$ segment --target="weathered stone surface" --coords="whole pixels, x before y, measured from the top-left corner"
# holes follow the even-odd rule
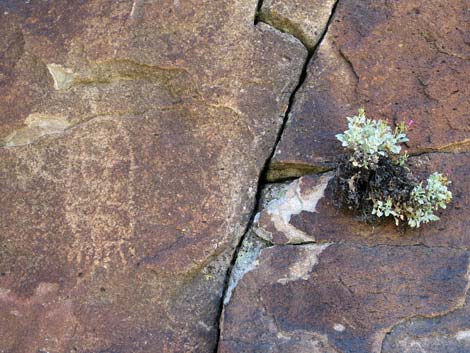
[[[356,220],[353,214],[337,209],[333,204],[333,196],[328,183],[332,177],[332,173],[305,176],[293,182],[270,187],[269,195],[279,197],[267,203],[257,217],[254,230],[257,235],[277,245],[264,250],[241,280],[225,310],[220,352],[283,352],[354,353],[436,353],[440,352],[460,353],[467,352],[469,347],[470,318],[468,306],[463,307],[470,280],[468,223],[469,185],[467,176],[470,153],[431,153],[409,159],[413,172],[423,179],[432,172],[438,170],[447,173],[452,181],[453,200],[447,209],[440,212],[441,220],[404,233],[400,232],[392,221],[373,227]],[[289,246],[299,233],[303,235],[302,242],[320,242],[320,244]],[[319,190],[323,190],[315,199],[314,206],[307,200]]]
[[[280,190],[281,195],[269,202],[261,212],[257,215],[253,230],[259,237],[274,244],[292,244],[309,242],[313,242],[316,240],[290,223],[291,218],[304,212],[315,213],[318,201],[322,198],[329,181],[334,174],[328,172],[326,175],[300,178]]]
[[[470,351],[470,314],[469,299],[467,296],[467,302],[465,307],[443,316],[429,319],[423,318],[413,319],[397,326],[387,335],[383,345],[382,353],[465,353]]]
[[[469,151],[469,117],[470,103],[465,92],[470,91],[470,52],[466,35],[468,13],[465,1],[456,1],[444,4],[440,1],[369,1],[345,0],[339,2],[327,34],[308,68],[308,75],[305,82],[296,95],[287,126],[272,162],[273,169],[290,169],[294,176],[304,169],[331,166],[342,151],[340,145],[334,136],[346,128],[345,116],[353,116],[362,105],[370,117],[384,119],[392,123],[413,119],[415,123],[409,133],[409,149],[412,153],[432,150]]]
[[[262,249],[266,248],[270,244],[257,236],[250,230],[246,235],[236,255],[236,260],[231,270],[230,276],[223,304],[226,305],[230,301],[233,290],[237,287],[238,283],[248,271],[249,272],[258,265],[257,259]]]
[[[408,229],[403,233],[397,229],[392,220],[385,221],[379,226],[373,227],[356,219],[353,213],[338,209],[334,204],[334,196],[330,187],[325,186],[333,174],[315,175],[305,176],[294,182],[290,188],[295,189],[300,185],[304,185],[303,195],[308,195],[314,193],[319,189],[325,189],[324,194],[317,200],[314,211],[305,209],[300,212],[290,206],[299,200],[298,194],[287,194],[278,201],[272,203],[285,205],[284,214],[292,213],[281,227],[275,227],[276,222],[279,223],[275,215],[268,207],[260,212],[256,225],[255,232],[265,239],[275,244],[288,244],[293,234],[302,234],[304,239],[315,240],[321,242],[349,242],[372,245],[381,244],[406,245],[421,244],[428,246],[441,246],[470,249],[468,209],[470,202],[470,183],[467,176],[470,159],[470,153],[433,153],[410,159],[411,168],[418,178],[423,180],[436,170],[447,174],[452,182],[450,189],[453,194],[453,199],[446,209],[436,212],[441,217],[439,221],[423,225],[417,229]]]
[[[317,44],[325,30],[333,8],[337,0],[295,0],[291,1],[281,0],[264,0],[259,15],[260,19],[265,22],[271,24],[275,27],[293,35],[300,40],[307,48],[311,49]]]
[[[253,26],[256,1],[106,1],[62,1],[0,2],[0,138],[2,142],[0,153],[0,350],[7,352],[207,352],[214,349],[217,333],[217,318],[227,266],[234,248],[245,227],[253,201],[259,173],[274,141],[291,92],[296,84],[307,52],[300,42],[265,25]]]
[[[346,129],[346,116],[352,116],[363,105],[370,117],[384,119],[392,123],[413,119],[414,123],[409,133],[408,151],[418,155],[410,160],[412,170],[423,179],[435,171],[443,171],[452,181],[453,200],[447,209],[439,211],[440,221],[402,232],[391,221],[372,227],[355,219],[353,214],[337,209],[333,204],[328,174],[305,176],[293,182],[269,187],[269,195],[278,195],[277,200],[267,201],[255,220],[253,232],[273,245],[252,256],[224,309],[219,352],[409,353],[468,352],[470,339],[470,316],[465,302],[470,284],[470,246],[468,212],[470,189],[467,175],[470,160],[468,134],[469,104],[464,92],[469,91],[470,61],[465,31],[467,7],[463,2],[416,1],[406,2],[341,0],[325,37],[309,65],[306,79],[295,97],[288,123],[272,161],[267,180],[279,181],[313,172],[325,171],[332,167],[342,150],[334,135]],[[270,21],[302,39],[307,14],[299,10],[309,1],[273,1],[263,1],[261,20]],[[287,245],[294,243],[313,243],[304,245]]]
[[[437,317],[462,307],[468,289],[469,261],[470,253],[462,250],[408,246],[394,246],[380,245],[372,247],[346,244],[295,245],[275,246],[263,250],[257,260],[258,265],[241,280],[225,310],[219,352],[305,352],[328,353],[332,352],[365,353],[370,352],[379,353],[385,334],[397,324],[413,317]]]

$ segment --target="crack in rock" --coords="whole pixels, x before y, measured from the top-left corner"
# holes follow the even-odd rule
[[[243,277],[247,273],[255,269],[258,264],[257,259],[263,248],[267,247],[266,243],[251,233],[249,233],[243,242],[238,252],[236,260],[231,272],[226,292],[223,301],[223,305],[226,306],[230,301],[232,294],[238,283]]]
[[[296,0],[292,1],[278,0],[264,0],[260,8],[259,15],[259,20],[269,24],[278,29],[294,36],[300,40],[309,50],[313,50],[320,40],[327,28],[327,24],[336,4],[336,0]]]
[[[293,90],[290,96],[288,105],[285,110],[283,120],[276,139],[273,145],[272,152],[266,161],[258,182],[258,187],[257,194],[252,214],[252,220],[248,223],[247,230],[241,239],[234,253],[233,266],[227,270],[227,274],[226,287],[223,292],[223,297],[219,320],[219,334],[217,340],[215,351],[219,351],[219,346],[221,334],[221,327],[223,327],[224,309],[225,305],[229,302],[234,289],[240,280],[244,275],[255,267],[256,263],[256,259],[261,250],[256,250],[248,252],[247,261],[241,261],[240,264],[245,262],[245,266],[239,266],[236,272],[234,280],[232,280],[232,272],[238,259],[238,254],[244,243],[246,236],[250,230],[260,203],[261,194],[263,186],[266,181],[269,174],[270,166],[272,160],[283,133],[289,117],[290,111],[294,103],[295,96],[297,92],[303,84],[306,78],[308,65],[316,50],[323,40],[327,31],[334,14],[338,0],[336,0],[325,23],[321,33],[315,45],[311,47],[305,60],[297,85]],[[263,0],[259,0],[255,13],[255,26],[259,20],[259,15],[262,10],[263,4]],[[282,32],[282,29],[277,29]],[[228,299],[225,298],[228,294]],[[298,39],[305,45],[298,37]]]
[[[266,180],[269,183],[275,183],[280,182],[294,178],[299,178],[305,175],[310,174],[326,172],[332,169],[328,167],[312,165],[307,163],[285,162],[271,162],[267,173]],[[279,149],[278,151],[275,153],[279,153]]]

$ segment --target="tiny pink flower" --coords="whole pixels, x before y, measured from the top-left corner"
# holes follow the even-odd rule
[[[416,122],[412,119],[411,119],[406,122],[408,123],[406,123],[408,128],[409,128]]]

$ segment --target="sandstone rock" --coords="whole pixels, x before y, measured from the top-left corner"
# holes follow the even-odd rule
[[[1,70],[0,85],[0,216],[0,348],[7,352],[212,352],[217,338],[217,322],[226,272],[234,248],[244,230],[253,203],[258,176],[274,142],[291,92],[297,83],[307,52],[300,42],[265,25],[252,25],[257,1],[106,1],[108,0],[33,2],[4,1],[0,5]]]
[[[466,43],[464,26],[467,22],[467,8],[464,1],[456,1],[444,6],[438,1],[413,1],[403,2],[346,0],[339,2],[327,34],[310,63],[306,80],[296,95],[287,126],[272,162],[272,169],[279,171],[286,168],[292,176],[300,175],[303,170],[314,167],[330,168],[342,151],[339,143],[334,136],[346,128],[345,116],[353,116],[362,105],[370,118],[387,119],[391,124],[413,119],[415,123],[409,133],[409,149],[412,153],[427,151],[469,151],[469,102],[464,92],[470,91],[470,52]]]
[[[259,16],[262,21],[273,25],[273,26],[293,35],[300,40],[307,48],[312,49],[318,42],[324,32],[336,0],[328,0],[324,1],[314,0],[296,0],[292,1],[280,0],[265,0],[262,5]]]
[[[258,265],[241,280],[225,310],[219,352],[305,352],[328,353],[332,352],[355,353],[379,352],[386,333],[400,322],[416,317],[439,317],[463,306],[468,288],[469,251],[411,246],[369,246],[341,244],[275,246],[263,250],[257,260]]]

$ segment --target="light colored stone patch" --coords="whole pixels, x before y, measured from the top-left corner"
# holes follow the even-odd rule
[[[247,273],[251,271],[257,267],[258,263],[257,259],[263,248],[265,248],[266,244],[258,238],[251,233],[249,233],[245,239],[238,253],[238,255],[230,276],[229,283],[224,299],[224,305],[227,305],[230,301],[232,294],[238,283],[243,277]]]
[[[294,351],[297,353],[337,353],[337,351],[333,348],[329,342],[328,337],[319,333],[306,331],[307,330],[295,330],[291,332],[282,331],[282,333],[278,333],[277,338],[281,340],[280,344],[288,347],[289,351]]]
[[[470,341],[470,330],[462,330],[464,331],[459,331],[455,336],[456,339],[459,340],[466,340]]]
[[[273,338],[272,343],[277,349],[272,351],[279,352],[313,353],[338,353],[338,351],[329,343],[328,336],[317,332],[313,332],[299,329],[290,331],[286,331],[280,330],[273,320],[273,325],[270,325],[270,329],[276,330],[276,336]]]
[[[289,272],[287,276],[277,280],[278,283],[285,284],[292,281],[303,280],[308,280],[309,277],[314,267],[318,262],[318,257],[330,244],[325,244],[319,245],[313,244],[309,244],[301,247],[301,249],[297,257],[297,261],[290,266],[288,270]]]
[[[307,48],[311,49],[317,44],[326,28],[330,16],[336,0],[267,0],[263,2],[260,16],[262,20],[300,39]]]
[[[341,324],[338,324],[338,323],[333,326],[335,327],[333,327],[335,331],[342,332],[345,330],[345,326]]]
[[[310,212],[316,212],[316,206],[318,202],[323,196],[329,181],[332,177],[332,173],[327,173],[321,177],[317,185],[306,192],[301,193],[301,186],[302,178],[296,180],[289,185],[284,195],[278,199],[273,200],[267,204],[266,211],[270,216],[276,230],[284,234],[288,239],[286,244],[294,244],[310,242],[315,242],[314,238],[290,224],[290,220],[293,215],[299,214],[303,211]],[[254,230],[258,236],[268,241],[272,241],[272,234],[258,225],[259,215],[257,215]]]
[[[11,147],[27,145],[36,141],[43,136],[47,135],[63,133],[71,124],[66,117],[59,115],[54,115],[38,113],[33,113],[26,118],[25,123],[26,127],[14,131],[4,139],[3,145],[7,147]]]
[[[198,321],[198,323],[202,328],[208,332],[209,332],[214,328],[208,325],[204,322],[202,321]]]
[[[270,214],[278,216],[284,223],[288,223],[290,220],[292,215],[298,214],[303,211],[315,212],[315,208],[318,201],[322,196],[327,184],[327,181],[314,188],[305,196],[301,195],[300,190],[300,179],[295,181],[287,191],[286,195],[280,199],[274,200],[269,203],[267,209]]]
[[[73,84],[77,75],[70,68],[66,68],[61,65],[52,63],[47,65],[47,67],[54,81],[54,88],[57,90],[65,90],[70,88]]]

